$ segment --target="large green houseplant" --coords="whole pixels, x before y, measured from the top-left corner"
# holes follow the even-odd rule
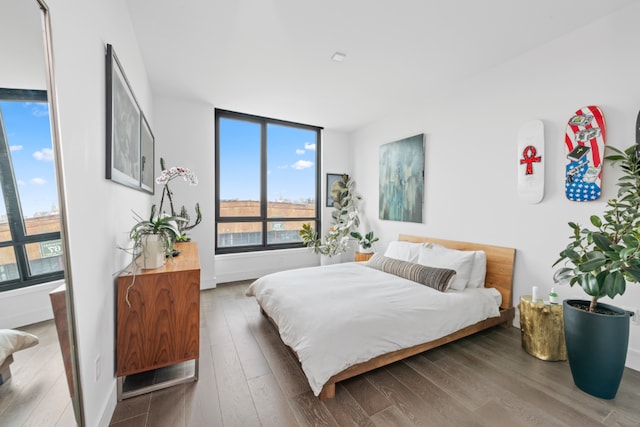
[[[622,173],[617,183],[618,190],[617,197],[609,200],[602,216],[594,215],[590,217],[592,228],[583,227],[573,222],[569,223],[572,233],[569,244],[560,253],[560,257],[553,266],[565,261],[565,266],[556,271],[554,278],[557,283],[568,282],[571,286],[579,284],[591,300],[565,300],[563,305],[567,350],[574,381],[579,388],[595,396],[609,399],[615,397],[624,369],[628,344],[630,312],[597,301],[604,296],[611,298],[624,294],[627,282],[636,283],[640,281],[640,167],[636,145],[623,151],[607,145],[607,150],[614,153],[605,157],[613,166],[618,166]]]
[[[323,237],[308,223],[304,224],[299,232],[299,235],[305,245],[315,253],[330,257],[339,255],[346,250],[351,230],[359,227],[358,204],[360,198],[355,191],[355,181],[351,180],[348,174],[343,174],[341,180],[336,181],[331,189],[334,202],[334,209],[332,213],[332,223],[327,234]]]

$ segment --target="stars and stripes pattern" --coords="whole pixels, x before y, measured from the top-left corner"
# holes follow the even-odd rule
[[[578,159],[567,157],[566,173],[567,177],[565,187],[567,199],[574,201],[589,201],[598,199],[601,193],[602,165],[606,135],[606,126],[604,116],[598,106],[589,106],[578,110],[568,123],[565,136],[565,143],[568,153],[572,153],[577,146],[581,145],[587,147],[588,151],[584,157]]]

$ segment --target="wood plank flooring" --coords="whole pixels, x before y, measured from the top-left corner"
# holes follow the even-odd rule
[[[597,399],[578,390],[573,383],[567,362],[543,362],[522,351],[519,330],[497,327],[338,384],[335,398],[321,402],[313,395],[299,366],[266,319],[261,316],[255,299],[243,295],[250,282],[237,282],[201,292],[201,352],[199,381],[170,388],[119,402],[113,415],[111,425],[115,427],[208,426],[414,426],[640,426],[640,372],[626,369],[618,395],[611,401]]]
[[[23,426],[45,426],[68,427],[76,425],[64,367],[54,322],[50,320],[23,327],[17,329],[39,336],[39,344],[33,347],[19,351],[13,354],[14,362],[11,366],[12,378],[0,387],[0,426],[14,427]]]

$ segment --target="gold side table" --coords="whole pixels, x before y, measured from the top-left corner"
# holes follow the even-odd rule
[[[540,301],[534,303],[530,295],[521,296],[518,307],[520,311],[520,321],[522,341],[522,346],[525,351],[531,355],[542,360],[549,361],[556,361],[567,360],[563,321],[563,309],[562,304],[558,304],[546,305]]]

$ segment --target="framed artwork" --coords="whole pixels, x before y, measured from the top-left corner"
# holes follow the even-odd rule
[[[141,141],[140,173],[141,177],[141,189],[150,193],[150,194],[154,194],[154,179],[155,175],[154,170],[154,137],[149,125],[143,113],[141,116],[141,133],[140,137]]]
[[[337,183],[342,182],[342,174],[332,174],[328,173],[326,177],[326,198],[327,196],[326,205],[328,207],[333,207],[335,200],[339,195],[340,188]]]
[[[154,139],[147,121],[140,108],[122,67],[111,44],[107,44],[106,67],[106,178],[124,185],[153,194]],[[143,159],[147,166],[144,171]],[[145,171],[148,176],[142,175]]]
[[[424,134],[414,136],[386,144],[380,145],[379,178],[379,219],[388,220],[422,223],[423,211],[424,166],[425,162],[424,151]]]

